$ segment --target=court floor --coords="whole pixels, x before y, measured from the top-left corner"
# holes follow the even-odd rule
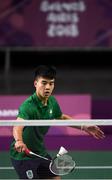
[[[76,162],[76,166],[75,170],[71,173],[62,177],[62,179],[68,179],[87,180],[85,179],[92,180],[99,180],[97,179],[104,180],[112,180],[112,151],[69,151],[69,153],[75,161]],[[10,160],[9,152],[0,152],[0,179],[18,179],[18,175],[17,177],[15,170],[12,167]],[[58,152],[56,151],[50,151],[50,153],[53,157]]]

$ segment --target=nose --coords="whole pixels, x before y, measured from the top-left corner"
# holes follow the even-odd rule
[[[50,88],[50,84],[46,84],[46,88],[44,89],[49,90]]]

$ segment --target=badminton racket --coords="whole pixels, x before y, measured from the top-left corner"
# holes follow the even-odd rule
[[[70,155],[66,154],[69,152],[63,147],[61,147],[57,155],[51,160],[47,158],[37,154],[28,149],[25,150],[26,155],[31,156],[29,155],[33,155],[33,156],[41,158],[50,162],[49,167],[50,170],[53,174],[63,176],[61,175],[66,175],[73,171],[75,167],[75,162]]]

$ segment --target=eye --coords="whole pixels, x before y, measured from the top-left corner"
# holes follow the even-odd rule
[[[44,81],[43,80],[42,84],[45,85],[48,83]]]
[[[51,86],[54,85],[54,82],[51,82],[50,84]]]

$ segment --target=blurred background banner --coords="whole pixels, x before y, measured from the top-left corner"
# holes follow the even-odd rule
[[[0,46],[20,46],[43,47],[98,47],[96,46],[105,47],[110,47],[112,44],[112,38],[110,38],[112,31],[111,23],[112,15],[112,4],[111,0],[32,0],[0,0]]]
[[[74,117],[78,119],[83,118],[87,119],[91,118],[91,96],[89,95],[56,95],[56,97],[62,109],[62,112],[69,114]],[[0,96],[0,119],[3,120],[12,120],[12,119],[16,120],[16,117],[18,113],[18,109],[20,105],[28,96],[21,96],[17,95],[19,96]],[[70,128],[64,127],[52,127],[49,132],[48,134],[51,135],[73,135],[78,134],[76,133],[82,134],[82,132],[77,130],[75,131]],[[12,128],[7,126],[0,128],[0,136],[12,136]]]

